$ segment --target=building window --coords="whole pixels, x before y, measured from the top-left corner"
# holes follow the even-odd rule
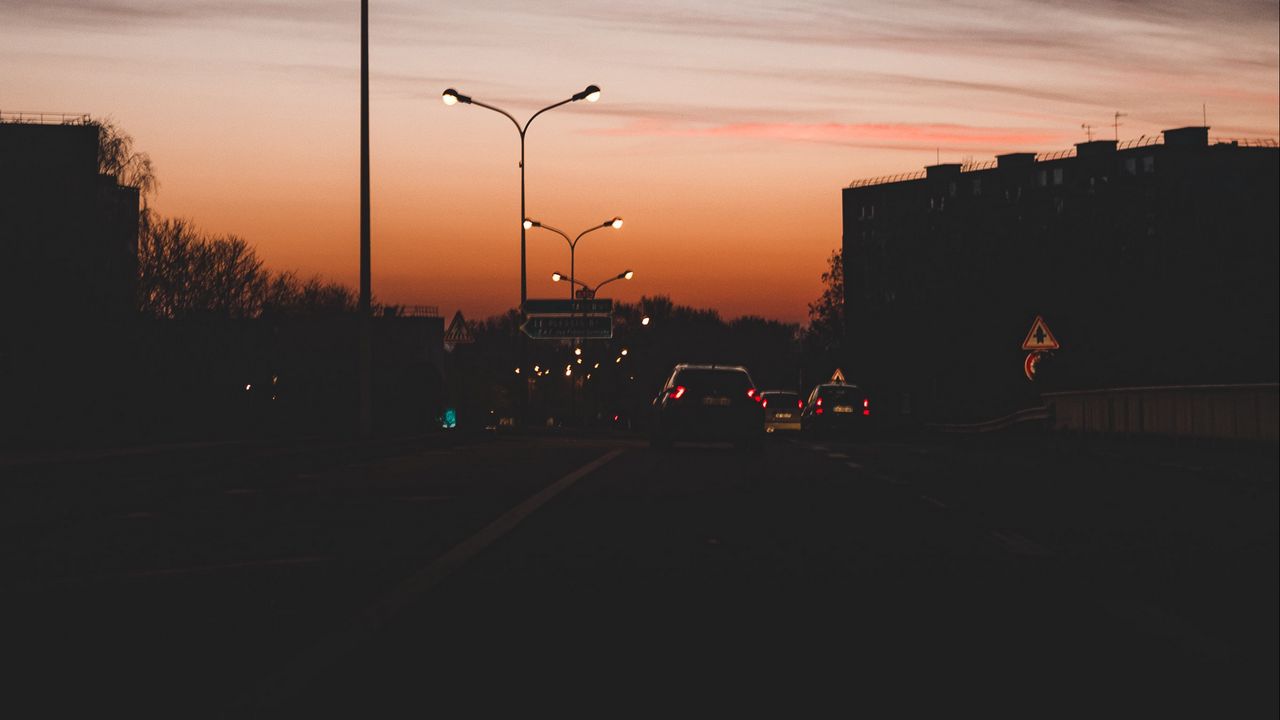
[[[1153,173],[1155,170],[1155,157],[1150,155],[1143,157],[1143,173]]]
[[[972,180],[972,194],[975,196],[980,196],[982,191],[981,186],[981,178],[976,178]]]
[[[1060,167],[1053,169],[1053,183],[1055,186],[1063,184],[1064,180],[1064,169]]]
[[[1048,182],[1048,171],[1043,169],[1039,171],[1038,180],[1039,186],[1043,187],[1047,186]]]
[[[875,207],[876,206],[873,205],[869,206],[869,218],[874,220],[875,216]]]
[[[1125,170],[1128,175],[1133,176],[1137,175],[1137,162],[1136,158],[1127,158],[1125,161]]]

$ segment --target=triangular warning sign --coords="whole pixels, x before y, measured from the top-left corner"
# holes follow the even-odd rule
[[[1033,324],[1022,345],[1022,350],[1054,350],[1059,349],[1060,345],[1049,329],[1041,316],[1037,315]]]
[[[454,315],[447,329],[444,334],[444,342],[452,344],[459,344],[472,343],[474,339],[460,310]]]
[[[846,383],[845,377],[841,369],[837,368],[833,373],[831,377],[829,382],[834,383]]]

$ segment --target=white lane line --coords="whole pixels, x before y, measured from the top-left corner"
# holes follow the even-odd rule
[[[863,466],[855,462],[850,461],[845,464],[852,469],[859,470],[857,469],[862,469]]]
[[[1039,557],[1048,557],[1052,555],[1051,551],[1013,531],[1001,531],[993,530],[989,533],[1011,552],[1019,555]]]
[[[920,494],[919,497],[930,504],[942,509],[946,509],[947,505],[941,501],[928,495]]]
[[[841,453],[828,453],[827,457],[834,459],[848,459],[848,455]]]
[[[383,598],[366,608],[347,628],[327,637],[259,689],[259,695],[245,700],[274,707],[278,702],[291,696],[318,673],[355,648],[366,638],[385,626],[392,618],[487,547],[507,534],[537,509],[584,477],[598,469],[625,452],[626,448],[615,448],[593,461],[564,476],[508,511],[477,533],[446,552]]]

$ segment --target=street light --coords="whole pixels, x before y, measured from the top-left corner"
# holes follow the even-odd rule
[[[616,216],[608,220],[582,231],[576,238],[572,239],[563,231],[530,218],[525,218],[522,223],[522,227],[526,230],[536,228],[542,228],[556,233],[563,237],[569,245],[571,256],[571,272],[569,276],[570,283],[576,282],[576,268],[575,255],[576,245],[581,238],[587,234],[594,231],[607,228],[620,229],[623,224],[622,218]],[[571,287],[570,298],[573,299],[573,292]]]
[[[553,282],[559,282],[564,281],[581,286],[582,290],[578,292],[583,299],[593,299],[600,288],[609,283],[618,280],[631,280],[634,276],[634,271],[628,270],[613,277],[604,280],[593,288],[587,284],[558,272],[553,272],[551,278]]]
[[[501,114],[513,122],[520,136],[521,212],[522,222],[526,216],[525,169],[525,140],[528,129],[534,119],[543,113],[569,103],[584,100],[594,103],[600,98],[601,89],[593,83],[569,98],[547,106],[533,114],[522,126],[511,114],[504,110],[477,100],[452,88],[446,89],[441,95],[442,102],[447,106],[462,104],[475,105]],[[522,313],[527,300],[526,235],[527,225],[522,225],[521,236],[521,309]]]

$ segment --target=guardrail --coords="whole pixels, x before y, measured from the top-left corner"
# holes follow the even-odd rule
[[[1280,439],[1280,383],[1258,384],[1142,387],[1051,393],[1042,395],[1052,418],[1052,429],[1085,432],[1244,440],[1276,442]]]
[[[982,422],[966,424],[928,424],[928,428],[942,432],[959,433],[977,433],[997,431],[1006,429],[1016,424],[1031,422],[1042,422],[1051,418],[1049,407],[1044,406],[1017,411],[1004,417]]]
[[[92,123],[91,115],[83,114],[56,113],[50,112],[31,112],[27,111],[17,112],[11,112],[0,111],[0,123],[31,124],[87,125]]]

